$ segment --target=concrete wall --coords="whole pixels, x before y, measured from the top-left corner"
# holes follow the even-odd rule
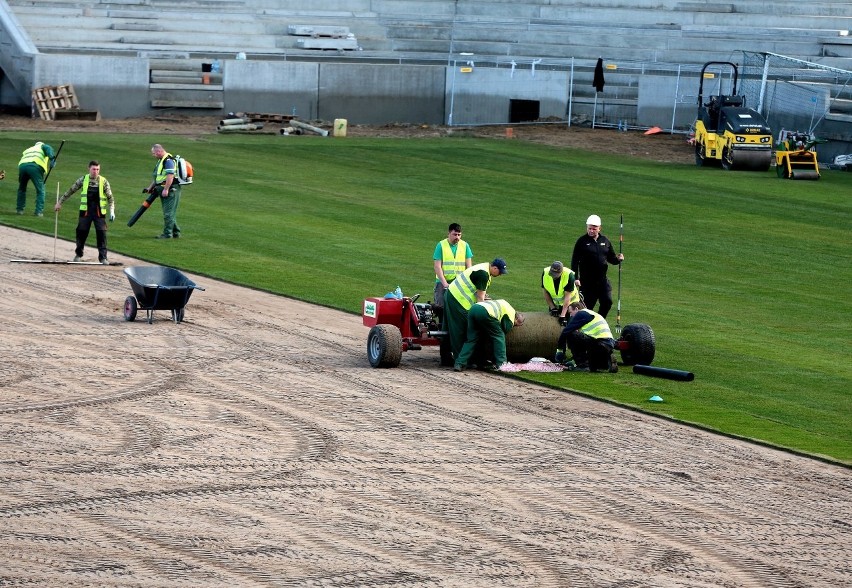
[[[3,73],[0,77],[0,104],[5,105],[18,106],[27,104],[33,87],[34,61],[38,50],[15,15],[10,9],[5,0],[0,0],[0,69]]]
[[[318,86],[319,104],[318,118],[325,120],[344,118],[356,124],[378,124],[396,122],[442,124],[444,115],[444,81],[445,71],[443,67],[409,65],[388,65],[322,64]]]
[[[446,69],[447,107],[447,120],[455,125],[498,124],[509,122],[511,100],[528,100],[539,101],[539,116],[543,119],[550,117],[564,119],[567,111],[568,83],[570,72],[562,71],[522,69],[471,67],[462,62]]]
[[[313,119],[317,117],[318,107],[318,94],[317,87],[320,65],[316,63],[308,63],[277,61],[226,60],[223,66],[224,76],[225,112],[250,112],[288,114],[295,114],[302,119]]]
[[[124,118],[149,114],[148,81],[148,59],[102,56],[76,56],[45,54],[37,55],[34,82],[35,87],[72,84],[81,110],[99,110],[104,118]]]

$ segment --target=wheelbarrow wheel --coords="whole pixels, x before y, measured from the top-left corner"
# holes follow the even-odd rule
[[[133,296],[128,296],[125,301],[123,314],[124,314],[125,321],[134,321],[137,315],[138,308],[137,299]]]
[[[184,317],[184,308],[182,307],[180,308],[172,310],[172,318],[175,323],[181,323]]]

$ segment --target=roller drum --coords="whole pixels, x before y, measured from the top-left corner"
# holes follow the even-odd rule
[[[770,149],[762,150],[754,150],[734,149],[732,156],[733,167],[739,169],[761,171],[768,171],[772,162],[772,153]]]

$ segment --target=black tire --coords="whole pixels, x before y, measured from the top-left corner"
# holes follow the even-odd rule
[[[724,148],[722,153],[722,157],[721,162],[723,169],[730,171],[734,169],[734,164],[731,150],[728,148]]]
[[[400,330],[395,325],[381,324],[372,327],[368,335],[367,344],[367,353],[370,365],[375,368],[384,368],[397,367],[400,363],[402,352],[402,338]]]
[[[697,166],[702,167],[708,164],[705,156],[706,152],[703,144],[696,143],[695,148],[695,161]]]
[[[128,296],[125,301],[124,306],[124,310],[123,312],[125,321],[134,321],[137,315],[138,310],[138,306],[137,301],[134,296]]]
[[[631,324],[624,327],[621,334],[621,340],[627,343],[627,348],[620,350],[623,365],[650,365],[654,358],[656,345],[655,340],[655,336],[650,326],[646,324]]]

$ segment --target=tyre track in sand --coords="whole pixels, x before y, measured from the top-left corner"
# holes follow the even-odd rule
[[[370,369],[365,353],[366,330],[357,317],[198,277],[208,291],[193,296],[181,325],[159,310],[153,323],[124,321],[120,312],[130,286],[119,268],[0,264],[0,312],[4,316],[0,389],[0,585],[197,586],[483,586],[838,587],[852,584],[849,547],[852,538],[849,471],[494,374],[441,370],[435,350],[407,353],[400,369]],[[51,240],[0,227],[0,251],[10,258],[49,256]]]

